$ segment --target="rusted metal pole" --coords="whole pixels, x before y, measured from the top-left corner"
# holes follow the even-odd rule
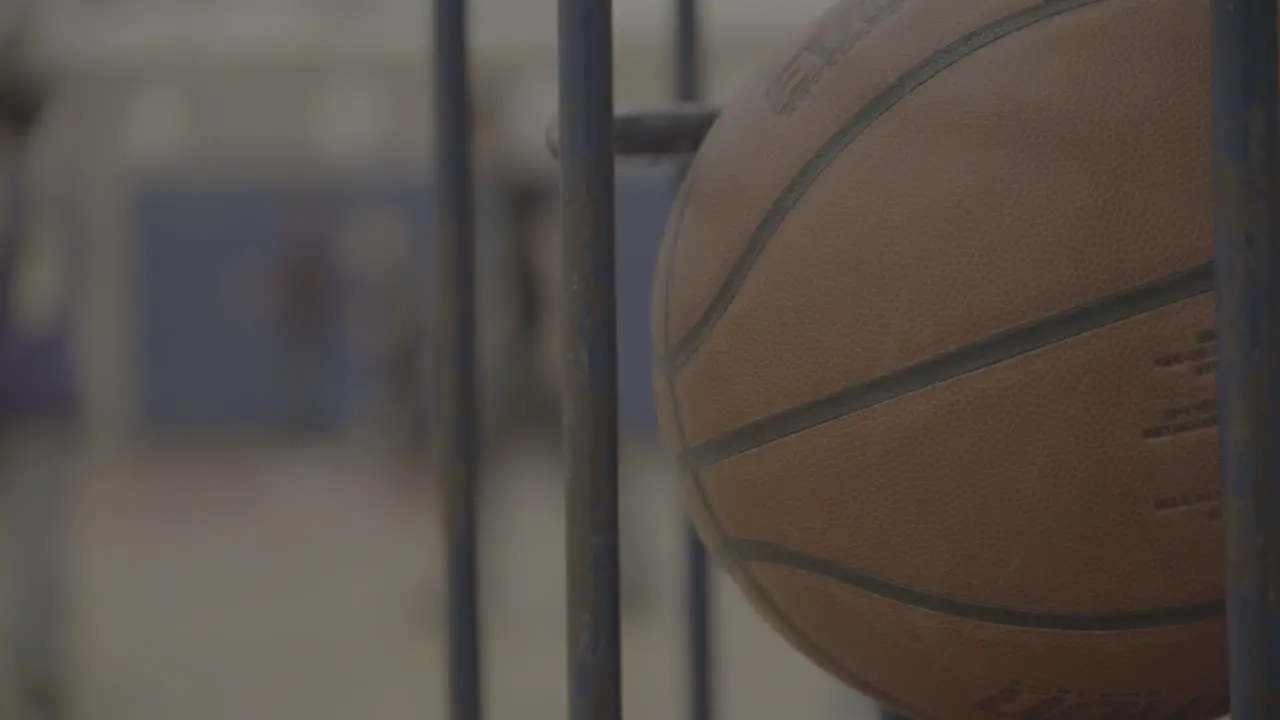
[[[432,431],[437,440],[436,450],[446,497],[449,646],[449,699],[451,720],[478,720],[482,716],[479,647],[479,614],[477,560],[476,488],[479,472],[479,425],[476,382],[476,351],[474,191],[472,160],[472,107],[467,46],[466,0],[435,0],[435,97],[437,124],[436,158],[439,201],[437,220],[438,352],[438,379],[434,391],[438,410]]]
[[[1233,719],[1239,720],[1275,720],[1280,717],[1280,248],[1277,167],[1277,0],[1213,0],[1213,159],[1216,248],[1216,292],[1220,422],[1227,551],[1227,599]]]
[[[621,716],[620,592],[619,587],[617,357],[615,274],[615,212],[612,59],[612,4],[610,0],[559,0],[559,48],[561,169],[564,276],[565,380],[562,409],[568,473],[566,492],[567,522],[569,700],[571,720],[615,720]]]

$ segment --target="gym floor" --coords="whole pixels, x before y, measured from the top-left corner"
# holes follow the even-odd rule
[[[196,442],[81,457],[73,542],[75,717],[87,720],[322,720],[444,718],[446,673],[442,545],[435,491],[426,463],[388,462],[383,454],[351,445],[314,446],[226,441]],[[482,504],[483,623],[488,717],[563,720],[565,713],[563,514],[559,464],[553,452],[529,445],[491,463]],[[669,470],[654,460],[661,454],[635,450],[626,475],[624,539],[639,538],[626,558],[629,584],[625,628],[625,711],[636,720],[684,717],[683,530]],[[716,579],[721,717],[742,720],[872,718],[873,706],[825,677],[774,635],[723,578]]]

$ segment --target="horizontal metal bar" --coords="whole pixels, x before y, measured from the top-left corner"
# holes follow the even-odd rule
[[[618,113],[613,122],[615,152],[621,156],[641,156],[658,157],[688,155],[696,152],[719,115],[719,109],[691,102],[659,110]],[[560,157],[561,151],[560,122],[558,121],[547,130],[547,146],[553,156]]]

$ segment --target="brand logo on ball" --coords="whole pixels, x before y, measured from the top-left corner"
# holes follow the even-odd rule
[[[815,26],[815,34],[783,66],[767,89],[767,98],[771,108],[777,113],[790,114],[798,108],[810,91],[822,78],[830,67],[851,51],[868,35],[900,10],[906,0],[857,0],[839,3],[828,10],[826,14]]]
[[[977,710],[995,717],[1025,720],[1135,720],[1150,718],[1163,718],[1169,720],[1185,718],[1217,717],[1227,714],[1229,702],[1225,695],[1206,694],[1193,697],[1172,698],[1165,696],[1123,695],[1098,695],[1059,689],[1039,688],[1015,681],[996,693],[978,702],[975,706]]]

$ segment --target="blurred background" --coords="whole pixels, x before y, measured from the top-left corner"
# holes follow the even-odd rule
[[[446,717],[443,535],[429,448],[431,268],[434,206],[430,0],[7,0],[0,8],[6,68],[21,67],[48,92],[31,133],[5,132],[2,174],[4,279],[0,286],[0,462],[8,533],[6,603],[25,621],[7,625],[8,642],[33,660],[7,674],[69,688],[70,707],[30,711],[39,720],[416,719]],[[559,456],[556,171],[542,139],[557,106],[555,0],[477,0],[471,4],[477,141],[481,374],[485,424],[481,527],[484,665],[490,718],[565,718],[563,473]],[[684,528],[672,468],[658,441],[649,384],[648,293],[673,181],[669,166],[620,163],[618,180],[626,708],[633,718],[681,718],[685,711]],[[716,577],[714,616],[721,718],[870,718],[871,706],[812,667],[766,628],[722,575]],[[827,0],[706,0],[704,20],[708,92],[718,102]],[[672,96],[671,1],[615,0],[617,101],[620,108],[662,105]]]

